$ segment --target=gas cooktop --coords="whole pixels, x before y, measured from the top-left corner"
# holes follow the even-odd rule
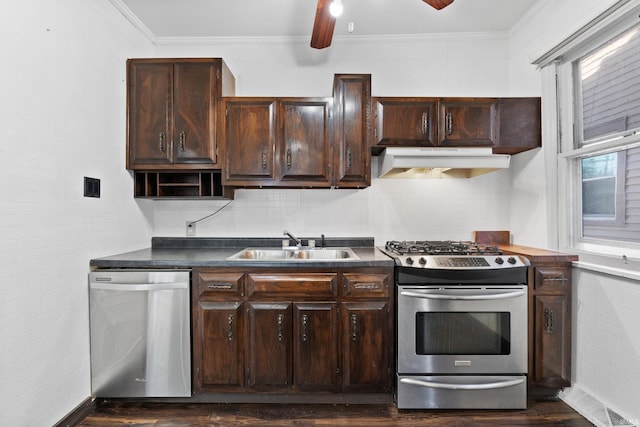
[[[503,255],[498,246],[487,245],[469,241],[388,241],[384,248],[397,255]]]
[[[396,260],[396,265],[402,268],[409,269],[452,270],[466,270],[507,269],[515,267],[521,267],[526,265],[519,257],[504,255],[498,246],[482,244],[469,241],[388,241],[382,250]]]

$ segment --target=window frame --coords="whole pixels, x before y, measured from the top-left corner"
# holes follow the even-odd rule
[[[582,159],[590,156],[615,152],[623,153],[627,149],[640,146],[640,131],[637,129],[610,134],[583,144],[583,135],[581,111],[582,105],[580,83],[576,75],[577,61],[604,45],[608,41],[640,25],[638,14],[640,9],[637,5],[604,25],[593,24],[591,30],[584,30],[580,41],[558,55],[551,66],[555,66],[557,114],[558,153],[557,157],[558,179],[558,196],[555,208],[559,219],[566,218],[558,223],[558,246],[562,250],[578,253],[582,260],[624,269],[631,260],[640,264],[640,243],[611,240],[583,236],[582,194]]]

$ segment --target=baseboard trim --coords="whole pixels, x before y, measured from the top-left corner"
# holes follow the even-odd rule
[[[52,427],[73,427],[80,423],[85,417],[94,412],[97,406],[94,399],[89,396],[86,400],[81,403],[72,411]]]

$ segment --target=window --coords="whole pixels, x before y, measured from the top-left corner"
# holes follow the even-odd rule
[[[568,197],[574,202],[568,202],[576,219],[570,232],[575,247],[585,242],[614,247],[624,245],[640,249],[640,24],[622,29],[614,36],[607,35],[605,40],[592,39],[588,46],[584,46],[561,66],[570,77],[565,82],[572,81],[571,100],[564,100],[564,108],[573,110],[572,117],[573,129],[571,141],[563,141],[563,154],[570,165],[568,169],[574,181],[569,183],[574,189]]]

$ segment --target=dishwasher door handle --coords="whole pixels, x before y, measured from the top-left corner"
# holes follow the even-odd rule
[[[134,284],[120,283],[106,282],[100,283],[92,282],[90,284],[90,288],[96,290],[119,291],[155,291],[177,289],[184,289],[188,288],[189,284],[184,282],[151,283],[147,284]]]

